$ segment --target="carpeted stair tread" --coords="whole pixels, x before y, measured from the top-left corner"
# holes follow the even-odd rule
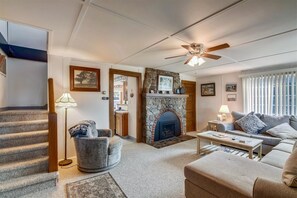
[[[40,131],[23,132],[18,133],[4,134],[0,135],[0,141],[3,140],[11,140],[27,138],[40,136],[47,135],[48,135],[48,130],[42,130]]]
[[[28,125],[35,124],[44,123],[48,123],[48,120],[32,120],[28,121],[23,121],[7,122],[0,122],[0,128],[6,127],[17,126]]]
[[[43,119],[45,120],[37,120],[23,121],[5,122],[0,122],[0,134],[17,133],[28,132],[44,130],[48,130],[48,119]]]
[[[0,112],[0,122],[4,122],[21,121],[34,120],[38,120],[47,119],[48,117],[48,111],[44,110],[14,110],[10,111],[6,111]]]
[[[36,114],[48,114],[48,111],[46,110],[6,110],[8,111],[4,111],[0,112],[0,116],[3,115],[21,115]]]
[[[0,165],[0,175],[1,177],[1,173],[11,171],[23,169],[35,166],[42,164],[48,163],[48,156],[44,156],[46,157],[41,157],[34,159],[17,162],[14,162]]]
[[[9,155],[22,153],[27,152],[38,150],[45,149],[48,147],[48,143],[46,142],[47,143],[42,143],[29,145],[13,147],[8,148],[4,148],[0,149],[0,157],[2,157],[4,155]]]
[[[58,176],[58,172],[53,172],[51,173],[40,173],[32,175],[15,178],[5,181],[0,182],[0,193],[6,192],[9,191],[16,189],[22,188],[28,186],[30,186],[36,184],[45,182],[51,180],[56,180]]]

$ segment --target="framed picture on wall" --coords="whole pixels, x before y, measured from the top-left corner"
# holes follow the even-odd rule
[[[201,96],[215,96],[215,83],[208,83],[206,84],[201,84]]]
[[[227,94],[227,101],[230,102],[236,101],[237,97],[237,95],[235,94]]]
[[[237,92],[237,84],[235,83],[228,83],[230,84],[226,84],[226,92]]]
[[[158,75],[158,90],[163,91],[172,91],[173,89],[173,77],[171,76]]]
[[[71,64],[70,69],[70,90],[72,91],[76,91],[95,92],[100,92],[100,69],[91,68],[78,66],[72,66]]]
[[[0,54],[0,73],[4,75],[5,77],[6,75],[6,60],[5,56]]]

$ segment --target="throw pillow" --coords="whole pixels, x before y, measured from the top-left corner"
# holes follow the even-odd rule
[[[231,114],[233,118],[234,129],[236,130],[245,131],[235,122],[245,116],[247,115],[244,113],[233,111],[232,110]],[[261,115],[262,114],[257,113],[255,114],[259,119]]]
[[[292,115],[290,118],[290,124],[296,131],[297,129],[297,118],[296,117]]]
[[[282,116],[278,116],[268,115],[263,114],[260,118],[262,122],[263,121],[267,126],[266,127],[259,131],[259,133],[263,133],[267,131],[267,130],[272,128],[278,125],[285,123],[289,123],[290,117],[291,116],[286,115]]]
[[[297,158],[297,149],[295,149],[289,157],[286,162],[284,166],[282,176],[282,180],[287,186],[292,187],[297,187],[297,162],[296,164]]]
[[[235,122],[244,130],[242,131],[244,131],[250,134],[258,134],[258,131],[267,126],[266,125],[266,124],[259,119],[254,113],[255,112],[252,112],[250,113]]]
[[[288,123],[284,123],[279,125],[278,125],[266,131],[266,132],[272,136],[281,138],[282,139],[297,139],[297,131],[291,127]]]

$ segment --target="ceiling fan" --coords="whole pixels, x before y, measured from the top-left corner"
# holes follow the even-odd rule
[[[204,63],[205,61],[202,57],[208,58],[212,59],[217,60],[221,58],[221,56],[210,54],[207,53],[210,52],[223,49],[230,47],[230,45],[226,43],[212,47],[208,48],[205,48],[203,44],[197,43],[193,43],[189,45],[180,45],[187,50],[188,50],[188,53],[183,55],[180,55],[168,57],[164,58],[167,59],[175,58],[185,56],[191,56],[183,63],[194,67],[196,64],[200,65]]]

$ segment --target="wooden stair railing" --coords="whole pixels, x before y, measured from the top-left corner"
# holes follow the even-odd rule
[[[49,77],[48,81],[49,101],[48,100],[49,106],[48,125],[48,140],[49,144],[48,149],[49,160],[48,167],[48,172],[53,172],[58,171],[58,151],[57,144],[58,140],[57,133],[57,114],[55,111],[54,89],[53,80],[53,79]]]

